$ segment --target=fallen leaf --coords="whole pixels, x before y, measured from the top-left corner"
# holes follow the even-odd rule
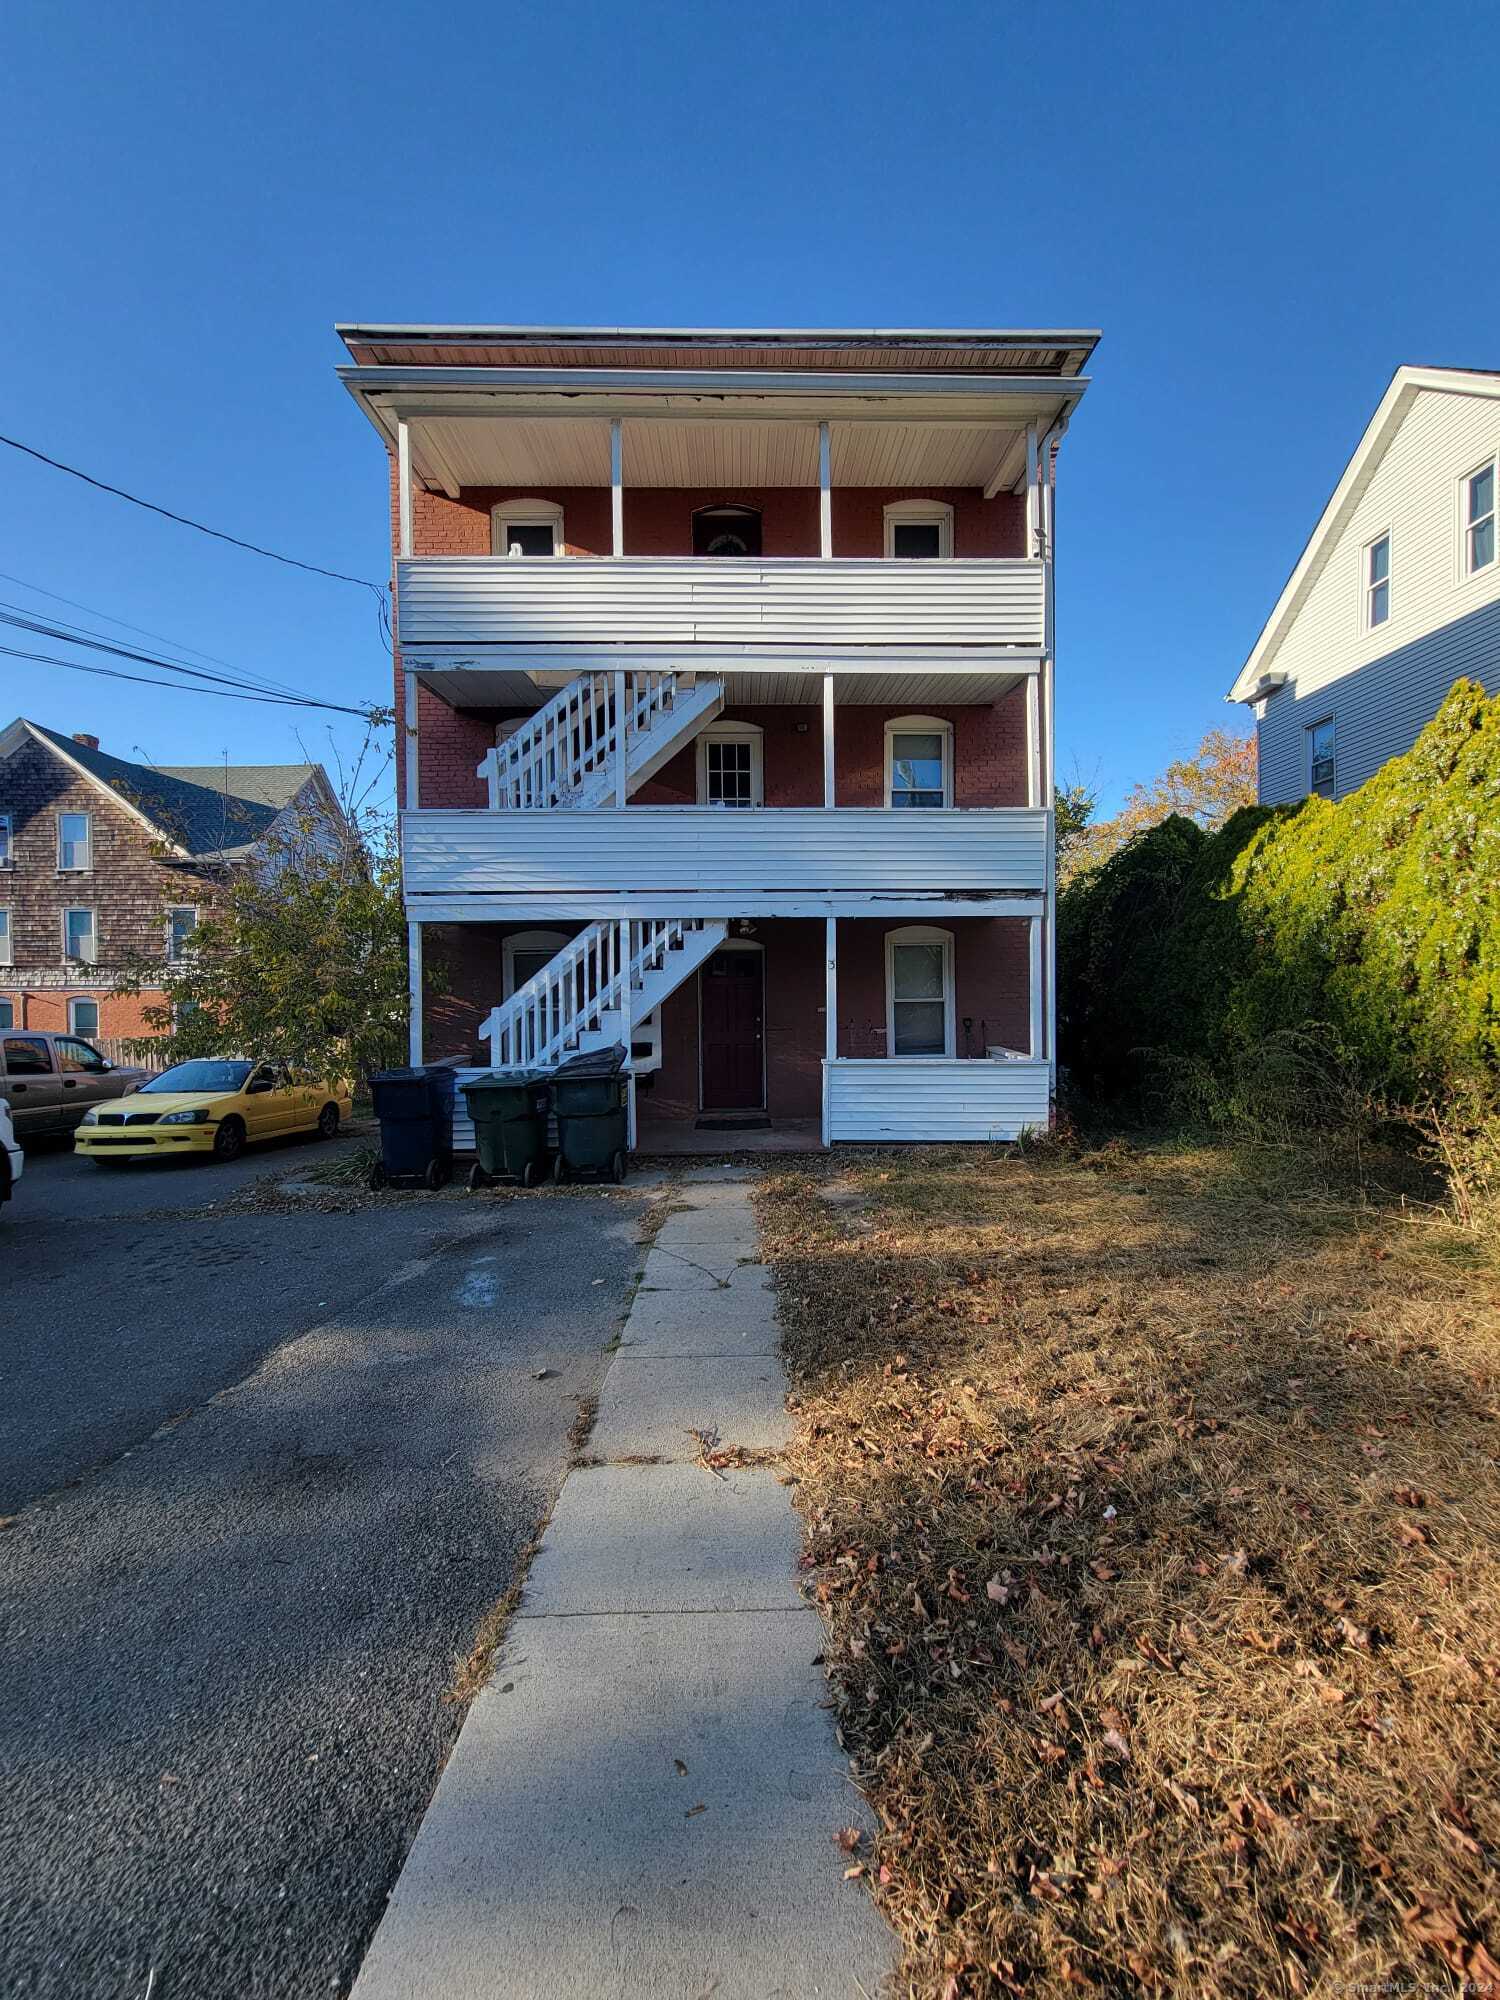
[[[860,1829],[851,1826],[840,1829],[832,1836],[833,1842],[843,1853],[850,1854],[857,1852],[863,1840],[863,1834]]]
[[[684,1818],[690,1818],[706,1811],[707,1807],[705,1802],[699,1802],[686,1811]]]
[[[679,1758],[674,1758],[674,1764],[677,1775],[684,1778],[688,1773],[688,1766]]]

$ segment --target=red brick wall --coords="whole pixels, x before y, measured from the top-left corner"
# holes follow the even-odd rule
[[[58,990],[27,990],[4,986],[5,972],[0,969],[0,1000],[10,1001],[14,1027],[55,1032],[69,1032],[68,1001],[73,998],[94,1000],[99,1010],[98,1036],[108,1038],[133,1038],[161,1032],[146,1022],[145,1009],[163,1004],[165,996],[159,991],[147,991],[136,997],[117,996],[105,990],[77,984]]]
[[[958,918],[945,923],[934,917],[933,926],[951,931],[954,938],[957,1055],[981,1054],[985,1045],[999,1043],[1025,1051],[1029,1034],[1029,939],[1026,919]],[[841,1057],[882,1057],[887,1053],[885,942],[888,933],[905,925],[858,919],[840,921],[838,940],[838,1038]],[[963,1024],[966,1016],[973,1022],[967,1046]]]

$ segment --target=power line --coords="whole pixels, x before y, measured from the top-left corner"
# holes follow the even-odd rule
[[[56,459],[25,443],[0,434],[0,443],[52,468],[69,475],[96,489],[127,501],[143,509],[254,554],[303,571],[370,590],[384,607],[384,588],[368,580],[337,571],[265,548],[159,505]]]
[[[190,657],[223,667],[232,672],[237,671],[231,663],[148,628],[142,628],[91,605],[36,585],[13,574],[0,571],[0,582],[8,582],[32,594],[39,595],[101,619],[123,630],[156,640]],[[17,609],[25,607],[6,607]]]
[[[371,718],[371,711],[327,702],[313,698],[243,692],[229,686],[183,684],[124,672],[118,669],[89,664],[0,645],[0,655],[112,679],[146,685],[168,688],[176,692],[194,692],[268,705],[280,705],[323,710],[350,715],[368,723]]]
[[[239,689],[253,689],[259,692],[277,694],[295,702],[311,699],[286,686],[248,675],[219,674],[172,659],[116,643],[102,635],[90,634],[85,629],[39,621],[0,604],[0,625],[9,626],[43,637],[201,680]]]

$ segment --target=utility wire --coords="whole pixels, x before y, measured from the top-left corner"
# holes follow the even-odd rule
[[[143,509],[254,554],[303,571],[368,589],[384,605],[383,587],[368,580],[340,572],[265,548],[149,501],[54,458],[16,439],[0,434],[0,443],[54,469],[74,477],[96,489],[127,501]]]
[[[236,689],[250,689],[300,702],[310,699],[293,689],[251,677],[222,674],[113,642],[101,635],[91,635],[82,630],[37,620],[0,607],[0,624],[89,650]]]
[[[0,655],[118,680],[171,689],[176,692],[194,692],[268,705],[281,705],[323,710],[350,715],[368,723],[371,719],[371,711],[309,698],[243,692],[229,686],[183,684],[125,672],[118,669],[84,663],[0,645]]]
[[[141,636],[153,639],[190,657],[233,672],[237,671],[231,663],[148,628],[139,627],[99,608],[36,585],[10,573],[0,571],[0,582],[10,583],[30,594],[38,595],[101,619],[106,623]],[[3,607],[23,611],[27,607],[17,606]]]

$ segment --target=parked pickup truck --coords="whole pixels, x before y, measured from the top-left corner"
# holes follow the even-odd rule
[[[17,1140],[71,1132],[91,1107],[132,1091],[152,1073],[144,1068],[113,1064],[88,1042],[75,1035],[27,1030],[6,1030],[0,1034],[0,1099],[8,1104]]]

